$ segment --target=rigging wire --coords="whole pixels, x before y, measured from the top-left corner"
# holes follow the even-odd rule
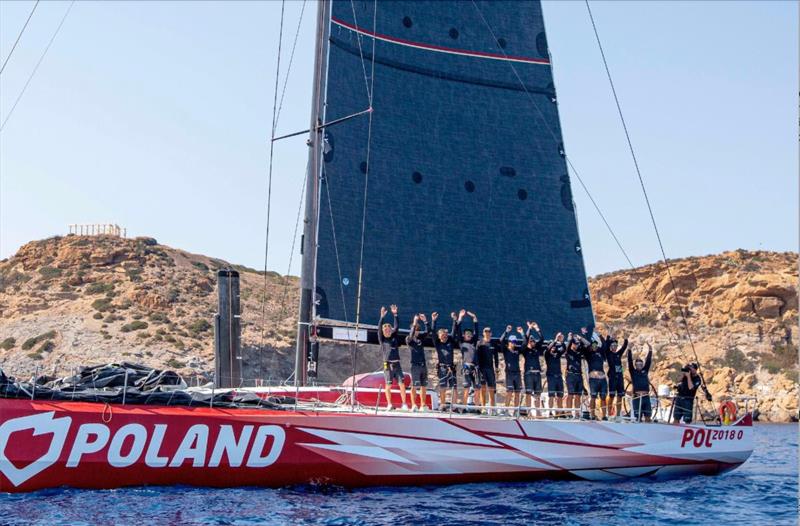
[[[620,103],[601,42],[598,31],[588,0],[585,2],[595,36],[615,102],[637,175],[661,253],[666,271],[670,281],[671,287],[680,311],[684,324],[684,328],[696,361],[699,365],[700,361],[695,348],[688,322],[685,306],[678,292],[657,224],[647,191],[642,176],[639,165]]]
[[[623,246],[604,214],[577,170],[564,149],[563,154],[569,167],[575,175],[610,234],[631,268],[635,270],[635,266]],[[538,105],[511,61],[507,61],[513,73],[526,95],[529,101],[536,110],[544,126],[548,131],[556,144],[560,144],[559,139],[545,117]],[[471,1],[476,11],[491,35],[501,54],[506,58],[508,58],[503,48],[500,44],[495,33],[474,0]],[[646,295],[655,305],[660,314],[663,312],[658,302],[643,283],[639,281]],[[671,340],[675,343],[684,358],[688,358],[678,342],[677,335],[668,327],[671,336]]]
[[[356,31],[356,36],[359,52],[360,59],[362,67],[367,95],[371,107],[372,96],[370,82],[367,77],[367,74],[365,62],[363,54],[362,43],[362,38],[360,33]],[[355,27],[359,27],[357,17],[353,0],[350,1]],[[375,38],[373,35],[373,50],[375,45]],[[372,62],[374,67],[374,56],[373,54]],[[373,34],[375,34],[374,27],[373,28]],[[376,3],[377,3],[377,0],[372,0]],[[376,11],[376,5],[374,10]]]
[[[261,317],[261,325],[260,358],[259,362],[260,368],[263,372],[263,361],[265,334],[267,294],[268,282],[268,263],[271,201],[274,149],[274,141],[270,140],[268,168],[268,173],[266,223],[263,290]],[[282,40],[285,12],[285,0],[281,1],[281,12],[279,30],[278,50],[276,64],[276,72],[272,114],[271,139],[274,139],[277,121],[277,106],[280,77],[280,71]]]
[[[54,41],[61,29],[76,0],[72,0],[45,48],[38,60],[35,66],[7,115],[0,126],[0,132],[4,129],[7,123],[21,99],[35,75]]]
[[[366,155],[365,162],[364,193],[362,216],[359,262],[355,320],[355,329],[353,337],[352,372],[351,410],[355,411],[355,379],[358,357],[358,334],[361,312],[361,298],[363,279],[363,262],[366,226],[369,173],[373,116],[375,57],[376,38],[372,37],[371,72],[368,88],[369,108]],[[376,34],[377,16],[377,0],[373,1],[373,35]],[[355,17],[355,9],[351,0],[351,6],[353,6],[354,23],[358,28],[358,23]],[[361,59],[366,81],[366,70],[362,53]],[[360,39],[359,48],[361,53]]]
[[[0,68],[0,75],[1,75],[14,52],[37,7],[39,3],[39,0],[36,0],[29,14],[12,47],[8,55]]]
[[[307,0],[303,0],[301,11],[298,22],[290,55],[280,100],[277,111],[277,115],[275,120],[276,126],[280,116],[287,87],[295,53],[296,47],[298,40]]]
[[[287,270],[284,281],[285,283],[282,305],[281,318],[285,317],[286,313],[286,305],[288,297],[289,285],[289,277],[293,260],[294,251],[296,244],[299,227],[304,195],[306,189],[307,177],[304,177],[297,211],[291,249],[289,255],[289,260]],[[306,170],[306,175],[310,167],[310,159],[308,160]]]
[[[328,208],[330,216],[332,234],[332,238],[335,254],[339,281],[339,285],[342,303],[345,324],[349,324],[349,320],[347,312],[345,297],[344,287],[337,241],[335,227],[334,217],[332,209],[332,201],[330,195],[329,185],[326,177],[323,174],[323,179],[321,182],[325,186],[328,202]]]

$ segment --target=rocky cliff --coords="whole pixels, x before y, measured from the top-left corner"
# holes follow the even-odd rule
[[[38,371],[59,376],[82,364],[133,361],[198,377],[213,370],[213,316],[216,310],[215,273],[218,268],[238,268],[241,278],[244,353],[249,378],[262,377],[273,383],[291,375],[298,294],[298,278],[255,271],[220,260],[159,245],[154,239],[72,235],[27,243],[12,257],[0,263],[0,366],[11,374],[28,375]],[[673,383],[681,364],[694,359],[689,334],[713,394],[732,392],[758,395],[762,420],[789,421],[798,415],[797,347],[798,343],[797,254],[738,251],[671,262],[678,295],[674,294],[663,265],[653,265],[599,276],[589,281],[600,329],[630,338],[637,352],[647,340],[655,348],[654,383]],[[338,382],[351,373],[349,347],[335,344],[324,349],[321,381]],[[359,370],[374,370],[381,364],[374,349],[362,349]],[[680,305],[686,306],[686,324],[680,315]]]
[[[589,279],[598,325],[619,335],[629,336],[636,350],[641,350],[643,342],[650,342],[655,350],[653,383],[671,384],[678,378],[681,365],[698,357],[712,394],[732,393],[758,396],[761,420],[780,421],[796,420],[798,413],[798,254],[738,250],[715,255],[670,261],[672,282],[663,263],[603,275]]]

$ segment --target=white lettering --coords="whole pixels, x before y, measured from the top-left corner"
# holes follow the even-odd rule
[[[244,425],[239,439],[237,443],[232,425],[221,425],[219,433],[208,464],[209,467],[216,467],[220,465],[223,453],[227,455],[229,465],[232,467],[237,467],[241,466],[254,426],[250,425]]]
[[[247,467],[254,467],[259,468],[266,467],[272,464],[276,461],[282,450],[285,440],[285,432],[280,426],[274,425],[263,425],[258,428],[247,463]],[[273,442],[271,448],[266,456],[262,456],[267,437],[273,437]]]
[[[108,453],[108,460],[109,464],[115,467],[127,467],[133,465],[140,458],[147,440],[147,432],[144,426],[140,424],[133,423],[122,426],[115,434],[109,446]],[[123,456],[121,451],[125,441],[128,436],[133,436],[133,441],[129,453]]]
[[[67,462],[65,467],[77,467],[81,459],[82,455],[100,451],[108,442],[110,434],[108,427],[102,424],[82,424],[79,428]],[[90,437],[94,437],[94,440],[89,440]]]
[[[183,439],[174,456],[170,463],[170,467],[179,467],[188,459],[192,459],[192,467],[204,467],[208,437],[208,426],[201,424],[197,424],[190,427]]]
[[[167,424],[156,424],[154,427],[153,437],[148,445],[145,457],[145,464],[150,467],[165,467],[169,461],[168,457],[159,457],[158,454],[160,450],[167,427]]]

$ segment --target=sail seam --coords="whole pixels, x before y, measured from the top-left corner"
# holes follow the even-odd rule
[[[426,44],[380,34],[367,30],[332,17],[332,22],[339,26],[360,34],[393,44],[441,53],[502,61],[507,62],[516,62],[543,65],[550,65],[550,61],[545,59],[540,59],[525,57],[502,55],[488,52],[474,51],[452,48],[430,44]]]

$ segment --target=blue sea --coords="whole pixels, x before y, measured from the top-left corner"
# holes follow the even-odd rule
[[[98,491],[60,489],[20,495],[0,494],[0,524],[27,525],[161,524],[234,525],[282,524],[290,525],[315,524],[335,525],[386,524],[507,525],[526,524],[568,525],[705,524],[725,526],[737,524],[778,525],[798,524],[798,425],[763,425],[756,426],[756,450],[748,462],[735,471],[716,477],[698,477],[662,482],[639,480],[616,483],[571,481],[495,484],[469,484],[445,487],[383,488],[354,490],[306,488],[266,489],[251,488],[218,490],[183,487],[145,488]]]

